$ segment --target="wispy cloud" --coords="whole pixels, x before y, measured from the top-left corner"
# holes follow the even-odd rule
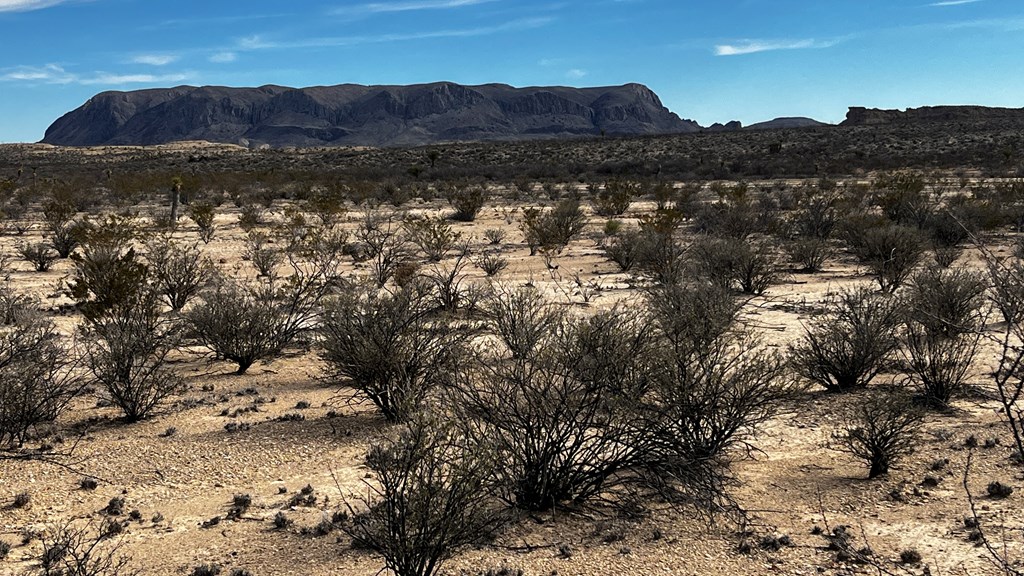
[[[234,62],[238,59],[237,53],[229,51],[224,51],[213,54],[207,59],[212,63],[229,63]]]
[[[84,75],[68,71],[62,66],[55,64],[48,64],[40,67],[21,66],[0,71],[0,81],[7,82],[20,82],[42,84],[116,85],[135,84],[150,84],[185,81],[189,75],[182,73],[178,73],[158,75],[148,74],[118,74],[99,71]]]
[[[540,28],[550,23],[555,19],[550,17],[538,17],[515,20],[491,26],[406,33],[398,33],[369,36],[350,36],[307,38],[294,40],[272,40],[256,35],[240,39],[237,43],[237,50],[256,50],[335,47],[378,43],[397,42],[418,40],[485,36],[504,32]]]
[[[934,7],[943,7],[956,6],[977,3],[984,0],[946,0],[942,1],[936,2],[929,4],[929,6]]]
[[[837,45],[841,40],[837,39],[827,40],[803,39],[801,40],[745,40],[732,44],[723,44],[714,46],[714,53],[718,56],[730,56],[745,55],[763,52],[785,50],[817,49],[828,48]]]
[[[163,54],[144,54],[135,56],[130,59],[130,63],[158,66],[164,66],[177,61],[179,57],[177,55]]]
[[[336,15],[359,15],[413,11],[451,9],[494,2],[499,0],[407,0],[395,2],[375,2],[336,8],[330,12]]]
[[[46,8],[60,4],[65,3],[70,0],[0,0],[0,12],[19,12],[36,10]]]
[[[567,78],[576,80],[581,79],[588,75],[588,71],[581,69],[575,68],[567,71],[566,74]]]

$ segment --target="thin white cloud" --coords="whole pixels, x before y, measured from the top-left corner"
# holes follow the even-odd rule
[[[929,6],[934,7],[942,7],[957,6],[976,3],[983,1],[984,0],[946,0],[929,4]]]
[[[20,66],[12,69],[0,70],[0,82],[19,82],[41,84],[115,85],[134,84],[153,84],[184,81],[188,78],[188,74],[178,73],[158,75],[148,74],[116,74],[99,71],[84,75],[70,72],[58,64],[48,64],[40,67]]]
[[[176,55],[162,54],[145,54],[134,56],[130,61],[131,63],[158,66],[164,66],[176,61],[180,58]]]
[[[715,56],[732,56],[753,54],[763,52],[783,50],[817,49],[828,48],[837,45],[840,40],[832,40],[820,41],[813,39],[805,39],[801,40],[746,40],[733,44],[721,44],[714,47]]]
[[[581,79],[589,73],[585,70],[575,68],[567,71],[565,76],[570,79]]]
[[[238,57],[236,52],[226,51],[213,54],[207,59],[213,63],[228,63],[235,62]]]
[[[494,2],[499,0],[408,0],[397,2],[377,2],[362,4],[354,6],[336,8],[330,12],[336,15],[351,15],[430,10],[452,9]]]
[[[69,0],[0,0],[0,12],[19,12],[36,10],[46,8],[67,2]]]
[[[259,50],[336,47],[378,43],[396,42],[431,39],[458,38],[493,35],[497,33],[530,29],[542,27],[552,22],[555,18],[547,17],[540,17],[515,20],[498,25],[464,29],[455,29],[395,34],[387,34],[372,36],[358,36],[326,37],[279,41],[266,39],[259,35],[239,39],[237,45],[238,50]]]

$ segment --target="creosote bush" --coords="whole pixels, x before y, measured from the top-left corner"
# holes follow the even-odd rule
[[[84,386],[76,365],[76,358],[53,323],[38,312],[33,301],[15,294],[4,285],[0,290],[0,301],[3,305],[3,314],[0,320],[0,451],[19,447],[28,439],[35,428],[54,421]]]
[[[903,284],[922,260],[924,252],[924,242],[919,230],[896,225],[867,225],[858,220],[850,220],[846,228],[846,237],[849,250],[860,262],[866,266],[883,291],[893,293]]]
[[[426,414],[422,414],[402,427],[396,436],[373,445],[366,462],[376,477],[367,484],[369,495],[362,499],[363,509],[349,508],[351,519],[341,526],[357,547],[375,552],[384,558],[386,568],[398,576],[430,576],[437,573],[442,564],[462,549],[490,541],[506,520],[506,515],[490,496],[490,481],[493,464],[488,453],[473,450],[450,424]]]
[[[165,237],[150,242],[147,247],[147,258],[154,288],[165,300],[172,310],[179,311],[198,294],[210,277],[212,269],[210,261],[202,256],[196,245],[181,244]]]
[[[586,224],[586,218],[577,200],[571,199],[561,200],[552,210],[542,211],[535,208],[524,209],[521,226],[532,255],[539,250],[552,251],[560,251],[574,238],[582,231]]]
[[[802,377],[831,391],[838,392],[864,387],[879,374],[890,368],[898,344],[895,331],[902,318],[900,303],[895,297],[876,293],[865,286],[831,295],[826,313],[813,319],[805,329],[805,335],[790,348],[792,366]]]
[[[455,211],[452,218],[458,221],[467,222],[471,222],[475,220],[478,214],[483,207],[487,197],[486,190],[480,186],[454,186],[446,192],[445,196]]]
[[[848,410],[842,429],[833,434],[833,449],[845,452],[866,463],[869,467],[868,477],[873,478],[885,474],[901,460],[913,452],[918,440],[917,436],[922,420],[922,415],[909,398],[895,391],[873,392],[867,398],[857,402]]]
[[[166,366],[167,356],[178,347],[180,329],[177,322],[160,315],[157,295],[150,291],[145,291],[129,301],[119,303],[91,321],[83,330],[88,345],[86,351],[87,363],[94,377],[103,387],[111,402],[121,410],[128,421],[137,421],[148,417],[161,402],[181,388],[181,378]]]
[[[429,394],[449,381],[461,357],[464,335],[433,314],[432,294],[421,285],[414,285],[391,293],[366,292],[354,289],[327,299],[320,328],[321,357],[327,364],[332,377],[345,383],[373,402],[387,419],[393,421],[405,421],[420,409]]]

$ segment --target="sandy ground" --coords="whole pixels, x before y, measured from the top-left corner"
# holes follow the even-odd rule
[[[231,366],[188,354],[175,359],[177,369],[188,378],[188,388],[154,418],[132,426],[118,423],[114,409],[96,407],[94,397],[82,397],[60,422],[67,429],[85,431],[69,468],[30,462],[0,462],[0,538],[15,546],[6,560],[0,560],[0,575],[32,573],[41,549],[38,539],[22,544],[22,534],[67,519],[98,518],[111,497],[125,497],[127,510],[141,513],[124,534],[124,549],[147,574],[187,574],[203,562],[248,569],[256,576],[377,574],[382,563],[365,553],[351,550],[340,531],[326,536],[302,535],[301,528],[314,526],[335,506],[364,492],[368,471],[362,462],[368,444],[386,428],[370,405],[349,401],[347,391],[322,383],[319,362],[313,354],[294,354],[252,368],[247,376],[233,376]],[[737,526],[721,518],[703,519],[687,509],[659,508],[642,520],[627,520],[599,510],[578,514],[560,512],[526,518],[503,535],[495,547],[464,553],[445,566],[447,574],[509,566],[537,575],[680,574],[817,574],[878,573],[873,568],[837,563],[814,528],[849,524],[879,558],[893,560],[910,547],[922,554],[923,564],[888,568],[898,574],[996,574],[982,550],[966,539],[967,498],[961,484],[968,437],[1004,439],[1000,446],[975,451],[971,488],[979,496],[992,479],[1020,486],[1020,471],[1009,463],[1008,436],[992,403],[979,393],[958,401],[954,413],[930,415],[918,453],[885,478],[868,481],[863,466],[826,447],[842,406],[858,401],[857,394],[840,397],[811,392],[769,423],[752,442],[758,450],[735,464],[737,502],[751,512],[754,549],[749,555],[737,552]],[[638,297],[634,282],[604,258],[596,245],[602,219],[592,218],[590,228],[553,262],[553,271],[523,245],[514,206],[487,207],[475,223],[454,226],[482,248],[482,230],[500,227],[509,232],[502,249],[512,263],[500,278],[511,285],[532,282],[552,297],[584,313]],[[827,291],[867,280],[848,257],[839,254],[818,275],[793,274],[748,305],[744,320],[770,344],[781,348],[796,338]],[[67,302],[57,287],[69,273],[70,263],[62,260],[49,273],[33,273],[25,262],[12,263],[11,282],[20,290],[38,294],[48,306]],[[203,250],[221,267],[249,272],[238,264],[243,235],[236,225],[237,212],[220,215],[217,235]],[[1019,551],[1023,518],[1017,493],[1005,500],[979,499],[983,516],[1007,528],[1012,551]],[[251,494],[254,504],[242,518],[203,528],[203,522],[226,514],[234,494]],[[980,355],[971,382],[981,391],[987,389],[995,355],[989,348]],[[759,550],[756,541],[766,534],[789,535],[795,545],[777,552]],[[602,287],[590,303],[584,302],[572,279],[575,274]],[[317,505],[289,507],[290,498],[308,484],[315,490]],[[270,520],[282,509],[296,524],[291,530],[274,530]],[[30,506],[18,510],[8,505],[22,490],[31,493]],[[2,237],[0,245],[11,254],[16,243],[40,235],[34,230],[24,238]],[[96,490],[79,489],[84,472],[101,479]],[[194,226],[186,220],[177,235],[196,239]],[[234,417],[221,415],[252,405],[259,410]],[[277,421],[277,416],[301,412],[304,421]],[[249,430],[227,432],[227,423],[250,423]],[[633,216],[653,207],[639,202],[630,210]],[[923,486],[927,474],[939,478],[938,486]],[[74,317],[61,317],[61,325],[73,331]],[[481,282],[484,274],[472,267],[466,272]],[[558,552],[564,544],[572,550],[568,558]],[[436,212],[440,203],[418,208]],[[949,464],[932,470],[944,458]]]

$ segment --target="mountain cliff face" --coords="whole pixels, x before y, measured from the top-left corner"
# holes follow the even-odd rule
[[[641,84],[596,88],[543,87],[517,88],[500,84],[465,86],[445,82],[410,86],[377,86],[345,85],[296,89],[271,85],[258,88],[190,87],[126,92],[103,92],[53,123],[47,130],[43,143],[73,146],[123,145],[152,145],[187,140],[199,140],[255,146],[407,146],[449,141],[538,139],[583,135],[636,135],[699,132],[700,128],[694,121],[683,120],[663,106],[657,95]]]
[[[997,108],[977,106],[936,106],[932,107],[909,108],[905,111],[851,107],[842,126],[860,126],[942,122],[943,123],[971,123],[995,121],[1007,121],[1018,123],[1024,122],[1024,109]]]

